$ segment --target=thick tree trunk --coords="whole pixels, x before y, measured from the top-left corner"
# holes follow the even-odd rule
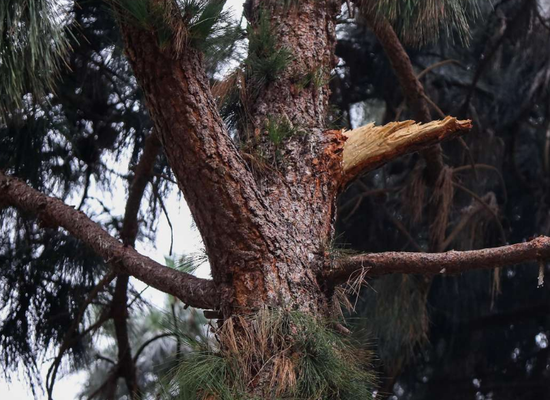
[[[264,127],[268,117],[284,118],[306,134],[288,139],[280,149],[284,163],[268,176],[255,177],[233,144],[217,110],[203,66],[201,53],[189,46],[181,52],[174,48],[160,49],[152,32],[123,24],[127,53],[137,78],[146,95],[148,107],[171,166],[204,240],[215,282],[222,294],[221,307],[225,319],[236,313],[255,311],[267,306],[301,310],[326,315],[330,303],[318,278],[330,264],[329,251],[336,199],[341,173],[341,149],[345,139],[339,131],[324,131],[324,123],[328,102],[328,89],[326,85],[298,89],[298,79],[318,70],[327,81],[333,65],[334,25],[338,3],[330,1],[322,8],[317,1],[309,0],[287,8],[273,3],[269,8],[273,31],[281,45],[292,51],[292,62],[276,82],[267,84],[258,95],[252,113],[255,134],[259,137],[259,144],[271,152]],[[251,26],[258,22],[258,4],[249,4]]]

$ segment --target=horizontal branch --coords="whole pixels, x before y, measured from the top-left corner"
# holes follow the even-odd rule
[[[46,195],[30,187],[23,182],[15,178],[7,176],[0,172],[0,204],[12,206],[36,216],[46,227],[62,227],[75,237],[81,240],[89,246],[99,255],[122,272],[132,276],[161,291],[175,296],[190,306],[208,309],[218,308],[219,299],[216,287],[212,281],[198,278],[192,275],[166,267],[139,253],[131,247],[127,247],[104,230],[83,213],[55,198]]]
[[[365,271],[367,277],[376,277],[393,273],[430,275],[437,274],[456,274],[472,270],[489,269],[508,266],[533,261],[545,261],[550,259],[550,237],[541,236],[527,242],[499,247],[467,251],[450,251],[442,253],[385,252],[357,255],[339,259],[335,268],[327,274],[326,278],[336,284],[345,282],[351,275],[360,270]]]
[[[446,140],[451,139],[472,128],[471,120],[458,120],[452,116],[425,124],[419,124],[412,121],[392,122],[382,126],[376,126],[372,123],[353,130],[344,132],[347,139],[344,145],[343,154],[343,162],[344,184],[348,183],[360,174],[375,169],[388,162],[400,156],[423,149]]]

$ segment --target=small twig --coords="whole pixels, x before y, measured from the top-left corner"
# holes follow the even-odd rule
[[[460,61],[453,59],[448,59],[433,64],[427,67],[421,72],[417,75],[417,79],[419,80],[425,75],[434,69],[438,68],[445,65],[452,64],[457,64],[461,66],[463,66],[463,65]]]
[[[506,205],[508,198],[508,196],[504,179],[500,171],[495,167],[490,165],[484,164],[480,164],[476,163],[474,166],[470,165],[466,165],[459,167],[453,168],[453,174],[462,172],[468,170],[472,170],[485,169],[490,170],[496,173],[501,184],[502,190],[503,190],[504,202]]]
[[[143,343],[137,351],[133,359],[134,363],[136,363],[139,358],[139,357],[146,347],[150,344],[159,339],[171,336],[177,336],[177,334],[173,333],[164,333],[155,336]]]
[[[174,235],[174,231],[172,223],[168,213],[161,196],[160,195],[158,191],[158,185],[154,184],[153,185],[153,193],[160,205],[164,215],[165,215],[168,224],[170,229],[170,244],[169,255],[171,256],[173,251]]]
[[[96,359],[105,361],[111,364],[116,365],[116,362],[109,358],[101,355],[100,354],[96,354]]]
[[[499,229],[501,237],[502,243],[505,244],[507,243],[506,235],[503,227],[498,216],[494,210],[479,196],[469,189],[455,182],[454,181],[452,185],[468,194],[477,201],[482,204],[485,209],[490,212],[494,219]]]
[[[386,214],[401,233],[402,233],[418,252],[422,252],[424,251],[421,247],[406,228],[403,223],[389,213],[387,209],[384,206],[384,210]]]

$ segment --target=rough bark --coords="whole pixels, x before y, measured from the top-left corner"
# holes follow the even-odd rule
[[[31,188],[19,179],[7,176],[0,172],[0,204],[12,206],[37,217],[44,227],[61,227],[67,230],[70,234],[84,242],[109,263],[118,268],[120,272],[128,274],[159,290],[173,295],[181,299],[185,303],[195,307],[210,309],[218,307],[219,299],[216,287],[212,281],[198,278],[193,276],[164,266],[139,253],[132,248],[126,246],[106,232],[83,213],[55,198],[47,196]]]
[[[367,277],[376,277],[393,273],[430,275],[443,274],[456,274],[472,270],[489,269],[514,265],[527,262],[538,261],[542,262],[550,259],[550,237],[541,236],[530,241],[506,246],[467,251],[450,251],[442,253],[426,253],[392,252],[363,254],[339,259],[336,263],[334,270],[327,273],[326,278],[335,284],[344,282],[357,271],[363,270]]]
[[[326,77],[333,65],[334,25],[338,2],[328,1],[320,8],[319,1],[299,2],[296,7],[284,8],[267,1],[279,45],[291,47],[295,56],[289,68],[277,82],[267,85],[259,95],[252,117],[261,136],[265,118],[275,115],[283,116],[306,132],[304,137],[288,140],[281,151],[285,162],[269,179],[255,178],[233,144],[219,115],[205,75],[200,52],[188,45],[182,50],[170,46],[160,49],[152,32],[123,24],[122,28],[128,57],[146,96],[148,107],[171,166],[204,240],[212,269],[213,277],[221,292],[223,314],[229,316],[236,310],[255,310],[267,305],[302,308],[312,311],[327,307],[327,299],[320,296],[321,290],[315,274],[328,265],[327,245],[332,233],[332,223],[338,186],[334,177],[340,173],[340,154],[343,138],[339,132],[323,132],[328,98],[327,86],[297,90],[297,77],[320,67]],[[258,3],[250,6],[252,14],[257,13]],[[252,26],[256,18],[251,17]]]
[[[347,138],[343,150],[343,184],[349,182],[359,174],[370,171],[379,167],[387,162],[407,153],[414,152],[452,138],[465,131],[471,129],[471,120],[460,121],[452,117],[448,117],[443,120],[435,121],[425,124],[417,124],[413,121],[393,122],[380,127],[371,124],[343,133]]]

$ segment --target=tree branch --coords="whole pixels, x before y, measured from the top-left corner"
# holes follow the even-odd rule
[[[30,187],[18,179],[6,176],[0,171],[0,203],[13,206],[21,210],[37,216],[44,226],[57,227],[63,227],[71,234],[91,247],[95,252],[122,272],[133,276],[147,284],[161,291],[174,295],[190,306],[208,309],[215,309],[220,304],[216,286],[212,281],[198,278],[186,273],[166,267],[140,254],[132,248],[124,245],[105,231],[81,212],[65,204],[58,199],[47,196]]]
[[[432,120],[429,109],[423,85],[415,73],[410,59],[406,51],[389,21],[384,18],[376,18],[375,14],[364,9],[362,13],[384,50],[389,60],[393,70],[398,80],[404,96],[417,121],[426,123]],[[444,167],[441,148],[437,142],[436,145],[423,149],[421,153],[425,160],[427,165],[426,175],[430,184],[433,185],[437,180]]]
[[[121,232],[121,239],[124,244],[134,247],[138,231],[138,216],[146,186],[150,180],[155,164],[156,159],[161,150],[161,145],[155,131],[146,138],[143,152],[135,169],[135,173],[129,190]],[[115,328],[118,351],[118,375],[123,377],[132,399],[137,399],[141,398],[136,372],[136,365],[132,358],[127,321],[128,313],[128,297],[129,275],[121,274],[117,279],[114,296],[111,303],[111,311]]]
[[[109,271],[96,285],[88,295],[84,302],[81,306],[76,317],[73,321],[65,334],[57,355],[54,361],[48,370],[46,378],[46,387],[48,399],[52,398],[53,389],[56,379],[57,372],[64,352],[70,348],[76,340],[74,336],[73,336],[77,329],[83,317],[87,307],[104,288],[106,286],[117,276],[113,271]],[[101,318],[97,321],[105,322],[107,319],[107,313],[105,318]],[[77,339],[82,336],[82,334],[76,336]],[[98,323],[91,325],[94,326]]]
[[[161,150],[161,144],[155,131],[147,137],[142,154],[136,167],[134,177],[130,186],[124,214],[123,225],[120,233],[121,239],[125,245],[134,246],[138,230],[137,220],[140,207],[144,192],[153,172],[155,161]]]
[[[458,120],[452,117],[446,117],[445,119],[431,122],[426,124],[417,124],[413,121],[394,122],[378,127],[371,124],[343,133],[347,138],[343,150],[343,185],[348,183],[362,173],[375,169],[388,162],[402,155],[421,150],[445,140],[453,138],[464,131],[471,129],[471,120]]]
[[[424,253],[390,252],[357,255],[337,260],[335,269],[326,273],[326,278],[336,284],[345,282],[355,271],[366,269],[366,277],[376,277],[393,273],[430,275],[439,274],[456,274],[473,270],[490,269],[534,261],[546,260],[550,259],[550,237],[541,236],[530,241],[522,243],[499,247],[467,251],[450,251],[443,253]]]

